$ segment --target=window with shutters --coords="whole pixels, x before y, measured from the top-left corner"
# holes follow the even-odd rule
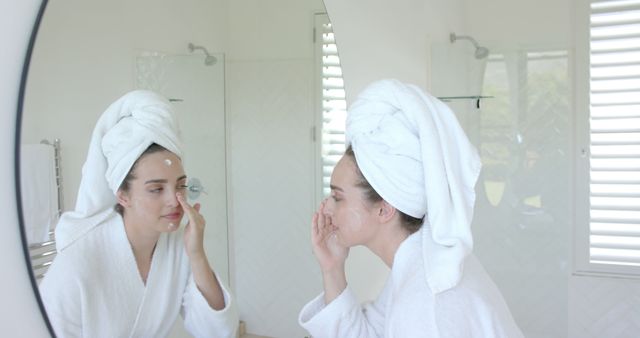
[[[578,138],[579,150],[578,170],[582,170],[584,179],[576,181],[578,186],[582,185],[584,190],[577,188],[577,213],[585,215],[577,219],[576,267],[578,272],[632,275],[640,276],[640,0],[592,0],[589,4],[589,44],[582,50],[578,47],[578,53],[586,52],[589,61],[582,62],[585,71],[588,75],[588,103],[588,114],[578,107],[577,113],[578,129],[583,125],[589,134]],[[578,54],[577,72],[583,71]],[[588,122],[580,123],[581,116],[588,116]],[[577,87],[580,91],[579,77]]]
[[[326,14],[317,14],[315,20],[315,35],[317,80],[318,106],[316,137],[318,148],[318,167],[319,175],[315,176],[319,178],[317,196],[319,200],[330,194],[330,178],[334,167],[345,151],[346,98],[341,66],[336,43],[331,24]]]

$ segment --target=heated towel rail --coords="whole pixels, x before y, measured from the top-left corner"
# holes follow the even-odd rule
[[[53,231],[48,232],[48,240],[38,243],[33,243],[29,245],[29,249],[32,268],[35,277],[38,283],[41,281],[56,255],[55,236]],[[57,189],[58,205],[57,215],[58,217],[62,214],[63,208],[63,200],[61,163],[60,140],[56,138],[53,143],[52,143],[47,140],[43,140],[39,143],[54,146],[55,172],[55,176]]]

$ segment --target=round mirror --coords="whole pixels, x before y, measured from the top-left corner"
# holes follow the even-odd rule
[[[61,213],[73,209],[92,130],[100,114],[122,94],[136,88],[151,89],[167,97],[176,108],[186,149],[184,160],[191,200],[202,204],[201,212],[207,221],[205,244],[208,258],[217,274],[236,297],[241,319],[240,332],[272,337],[301,336],[305,334],[296,321],[298,311],[319,289],[316,266],[309,248],[308,219],[321,192],[322,153],[317,139],[322,121],[323,90],[335,90],[336,83],[323,82],[323,77],[340,75],[335,48],[329,22],[321,0],[263,2],[197,1],[158,4],[149,0],[104,2],[62,0],[48,3],[36,41],[25,91],[20,144],[21,184],[25,236],[36,283],[41,281],[55,257],[55,224]],[[170,337],[187,336],[179,320],[174,327]],[[295,296],[286,293],[295,286]]]
[[[19,119],[22,106],[22,94],[26,79],[26,71],[37,28],[42,14],[41,1],[34,1],[14,3],[1,3],[0,8],[0,38],[5,50],[0,57],[0,66],[3,76],[0,82],[0,104],[4,113],[0,114],[2,119],[3,136],[0,142],[0,157],[7,165],[0,167],[0,176],[8,182],[17,182],[16,177],[17,165],[15,157],[19,132],[15,128],[15,124]],[[6,207],[6,220],[8,224],[0,241],[2,249],[0,262],[5,270],[9,272],[0,283],[3,304],[0,308],[5,318],[12,318],[1,323],[3,335],[16,336],[43,337],[50,334],[43,320],[43,313],[34,294],[35,282],[29,278],[28,269],[29,256],[22,245],[25,234],[19,226],[20,222],[18,184],[8,184],[9,188],[0,191],[0,199]]]

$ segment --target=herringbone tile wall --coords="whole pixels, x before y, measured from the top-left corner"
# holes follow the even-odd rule
[[[569,291],[569,337],[582,338],[635,338],[640,337],[640,280],[575,276],[570,278]]]
[[[311,127],[314,121],[313,88],[313,60],[294,60],[228,62],[227,75],[228,110],[230,118],[230,173],[232,197],[230,228],[232,252],[232,277],[241,317],[247,324],[247,331],[275,337],[303,337],[306,333],[297,323],[297,316],[302,306],[321,291],[321,277],[310,247],[310,219],[313,210],[314,178],[314,146],[311,140]]]

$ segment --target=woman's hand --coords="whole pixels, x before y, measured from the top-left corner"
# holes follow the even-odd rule
[[[178,193],[177,198],[189,220],[185,228],[184,235],[184,239],[185,249],[190,260],[193,277],[196,285],[212,309],[217,310],[222,310],[225,306],[223,291],[213,271],[210,266],[204,250],[203,243],[205,223],[205,219],[199,212],[200,208],[200,204],[196,203],[193,207],[187,202],[183,194]]]
[[[177,198],[184,211],[185,214],[188,218],[188,222],[185,228],[184,235],[184,242],[186,251],[190,259],[205,257],[205,253],[203,245],[204,231],[206,222],[203,216],[199,213],[200,207],[199,202],[192,206],[187,202],[183,194],[178,193]]]
[[[336,229],[332,222],[331,217],[325,214],[324,211],[326,199],[321,204],[318,210],[314,214],[312,220],[312,244],[314,254],[318,261],[323,272],[328,272],[336,270],[344,270],[344,265],[348,255],[349,249],[342,246],[338,243]]]
[[[324,300],[325,304],[328,304],[341,294],[347,286],[345,270],[345,262],[349,252],[349,249],[340,245],[337,238],[336,228],[332,223],[331,217],[325,214],[324,211],[326,200],[321,203],[319,210],[314,215],[312,219],[312,245],[314,254],[320,265],[323,276]]]

